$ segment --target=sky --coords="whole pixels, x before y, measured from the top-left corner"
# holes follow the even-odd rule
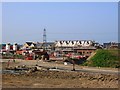
[[[6,2],[2,3],[2,42],[5,43],[14,43],[16,42],[21,44],[27,42],[25,41],[42,42],[43,40],[43,32],[44,28],[46,29],[47,41],[49,42],[57,40],[94,40],[97,42],[101,43],[113,41],[117,42],[118,40],[118,3],[116,2],[9,2],[10,3]]]

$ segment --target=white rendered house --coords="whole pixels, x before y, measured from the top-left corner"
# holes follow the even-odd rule
[[[6,50],[9,51],[10,49],[10,43],[7,43],[6,46]]]

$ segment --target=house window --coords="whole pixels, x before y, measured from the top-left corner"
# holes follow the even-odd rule
[[[82,52],[79,52],[80,55],[82,55]]]

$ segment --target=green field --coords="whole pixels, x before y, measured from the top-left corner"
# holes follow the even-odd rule
[[[82,64],[84,67],[84,65],[87,66],[100,67],[106,67],[119,68],[120,67],[120,63],[119,50],[96,50],[96,53],[93,57],[89,58],[91,59]]]

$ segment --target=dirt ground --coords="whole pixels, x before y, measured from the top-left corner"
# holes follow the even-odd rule
[[[72,72],[67,72],[51,71],[35,71],[37,72],[33,72],[29,74],[19,75],[7,74],[3,74],[2,77],[2,84],[3,88],[54,88],[52,87],[57,88],[118,88],[118,76],[114,75],[100,74],[88,73]]]
[[[78,72],[70,71],[72,72],[58,71],[46,71],[40,70],[42,71],[38,71],[26,74],[2,74],[2,87],[5,88],[118,88],[118,74],[108,74],[92,73]]]

